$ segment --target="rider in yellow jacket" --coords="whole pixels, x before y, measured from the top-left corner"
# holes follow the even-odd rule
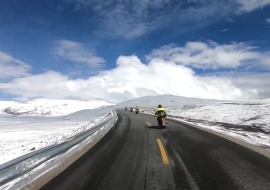
[[[159,124],[159,120],[162,113],[163,111],[163,117],[166,118],[167,114],[164,108],[163,109],[161,105],[158,105],[158,108],[155,114],[155,115],[159,115],[158,116],[157,120]],[[166,123],[167,125],[167,120]]]
[[[156,111],[155,115],[157,115],[161,113],[161,112],[165,112],[164,113],[165,118],[167,115],[165,109],[161,107],[163,106],[159,105],[158,104],[158,109]]]

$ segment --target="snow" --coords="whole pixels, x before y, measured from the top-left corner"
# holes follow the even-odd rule
[[[231,136],[235,137],[252,144],[261,147],[265,149],[270,150],[270,98],[265,100],[254,101],[244,102],[226,102],[220,103],[202,104],[184,105],[173,107],[167,107],[166,110],[169,117],[177,119],[186,121],[197,125],[201,127],[210,129]],[[155,110],[153,108],[141,110],[146,113],[153,114]]]
[[[233,136],[247,142],[264,148],[270,150],[270,99],[245,102],[227,101],[203,99],[191,98],[168,95],[152,96],[143,97],[123,102],[113,105],[104,101],[95,100],[91,101],[65,100],[58,100],[38,99],[24,103],[14,102],[0,101],[0,126],[0,164],[4,163],[21,155],[34,151],[52,144],[58,143],[71,136],[88,129],[101,122],[108,117],[107,113],[114,109],[139,106],[143,112],[153,114],[158,104],[162,104],[165,107],[170,117],[195,124],[203,128],[207,128],[228,135]],[[47,162],[40,166],[44,172],[48,169],[48,163],[52,169],[55,165],[49,163],[59,163],[58,157],[54,157],[54,162]],[[90,142],[96,138],[97,132],[88,138],[84,143]],[[34,170],[31,178],[37,177],[41,170]],[[99,134],[102,130],[105,134],[112,126],[111,125],[105,129],[100,129]],[[78,147],[83,145],[79,145],[71,149],[71,152],[77,150]],[[64,156],[68,156],[70,152],[67,152]]]
[[[11,101],[0,101],[0,110],[3,114],[22,115],[20,114],[27,115],[50,115],[55,116],[60,115],[64,115],[75,112],[81,110],[88,109],[92,109],[104,106],[108,106],[112,104],[103,101],[97,100],[88,101],[70,100],[58,100],[40,99],[37,99],[23,103]]]
[[[170,117],[177,119],[186,121],[197,125],[201,127],[210,129],[231,136],[263,148],[270,150],[270,99],[251,101],[227,101],[204,99],[191,98],[171,95],[163,95],[159,96],[150,96],[138,98],[120,103],[114,106],[116,108],[132,107],[139,106],[142,112],[153,114],[160,103],[164,107],[165,107]]]
[[[66,159],[71,156],[78,152],[81,152],[85,147],[87,145],[92,142],[96,139],[100,138],[106,134],[115,124],[117,120],[117,116],[118,115],[114,116],[112,120],[102,127],[97,131],[82,142],[76,145],[70,149],[66,152],[51,159],[42,164],[36,168],[20,177],[13,180],[8,183],[1,186],[0,185],[0,190],[4,190],[23,189],[26,185],[30,184],[37,179],[43,175],[54,169],[58,167],[62,167],[66,165]],[[97,123],[101,123],[108,118],[104,117],[103,117],[96,120]]]
[[[92,127],[99,122],[104,119],[109,110],[101,109],[95,109],[93,110],[85,110],[73,113],[68,115],[62,116],[45,116],[28,116],[22,115],[16,116],[4,115],[0,115],[0,163],[1,164],[25,154],[56,143],[60,142],[64,139],[74,135],[80,132],[88,129]]]
[[[142,97],[135,99],[123,102],[120,103],[114,106],[115,108],[134,107],[138,106],[141,108],[157,107],[160,104],[165,107],[177,106],[181,105],[200,104],[206,104],[216,102],[224,102],[226,101],[219,100],[203,99],[195,98],[191,98],[179,96],[169,95],[159,95],[157,96],[148,96]]]
[[[23,103],[12,101],[0,101],[0,108],[3,112],[0,116],[0,164],[4,163],[20,156],[47,146],[53,144],[57,143],[66,138],[85,130],[94,125],[91,121],[96,119],[116,108],[120,108],[126,106],[145,105],[148,107],[156,107],[160,102],[164,105],[181,105],[189,103],[199,103],[216,102],[216,100],[206,100],[176,96],[165,95],[163,96],[152,96],[144,97],[120,103],[114,106],[106,102],[98,100],[87,101],[71,100],[59,100],[37,99]]]
[[[48,146],[54,144],[58,144],[66,139],[95,126],[112,117],[111,112],[113,108],[111,104],[103,101],[99,101],[95,100],[91,101],[60,100],[37,99],[26,103],[22,103],[11,101],[0,101],[0,122],[0,165],[21,156]],[[102,134],[106,133],[114,124],[110,122],[100,129],[79,145],[77,145],[64,154],[66,156],[77,151],[88,143],[96,139]],[[55,162],[50,166],[53,168],[55,164],[59,164],[59,162]],[[22,177],[13,181],[21,181]],[[31,178],[35,178],[37,174],[34,174]],[[39,174],[40,170],[34,170]],[[64,160],[62,156],[60,160]],[[46,170],[46,166],[42,170]]]

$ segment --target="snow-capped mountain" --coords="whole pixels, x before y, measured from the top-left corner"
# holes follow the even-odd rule
[[[96,108],[105,109],[109,111],[114,108],[133,107],[137,106],[142,107],[157,107],[158,104],[162,104],[165,107],[194,104],[203,104],[217,102],[222,102],[218,100],[213,100],[193,98],[169,95],[161,95],[159,96],[150,96],[142,97],[135,99],[127,101],[114,105],[108,102],[99,100],[86,101],[74,100],[59,100],[41,99],[37,99],[23,103],[12,101],[0,101],[0,113],[4,114],[19,115],[49,115],[53,116],[64,115],[87,109],[94,109]]]
[[[25,103],[16,102],[12,101],[0,101],[0,110],[3,114],[22,115],[20,114],[35,115],[52,115],[50,116],[64,115],[75,112],[81,110],[88,109],[92,109],[106,106],[110,106],[111,104],[104,101],[96,100],[89,101],[69,100],[60,100],[38,99],[34,99],[36,100],[29,101]]]
[[[138,106],[141,108],[145,108],[156,107],[160,104],[164,107],[171,107],[183,105],[198,104],[208,104],[218,102],[228,102],[226,101],[218,100],[206,99],[192,98],[179,96],[169,95],[160,95],[156,96],[148,96],[142,97],[135,99],[119,103],[114,106],[115,108],[132,107]]]

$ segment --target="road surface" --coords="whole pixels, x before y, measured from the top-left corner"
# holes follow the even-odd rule
[[[198,129],[186,126],[170,120],[166,129],[158,129],[156,118],[151,116],[141,114],[137,115],[128,111],[118,111],[119,115],[118,121],[113,129],[91,149],[63,172],[43,187],[42,190],[62,190],[66,189],[83,190],[112,190],[110,189],[121,190],[131,189],[140,190],[146,189],[153,190],[196,189],[207,190],[215,190],[222,189],[226,190],[241,189],[259,190],[270,189],[270,159],[239,145],[222,138]]]

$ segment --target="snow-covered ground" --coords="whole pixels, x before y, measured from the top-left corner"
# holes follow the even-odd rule
[[[173,107],[167,106],[165,105],[169,117],[177,119],[186,121],[197,125],[204,128],[208,128],[212,130],[217,131],[224,134],[235,137],[247,142],[269,150],[270,150],[270,99],[266,100],[243,102],[223,102],[219,103],[203,104],[185,105]],[[153,114],[156,109],[150,108],[148,109],[144,109],[143,112]]]
[[[143,112],[153,114],[160,103],[164,107],[165,107],[170,117],[192,123],[204,128],[208,128],[221,133],[235,137],[247,142],[269,150],[270,150],[270,99],[251,101],[225,101],[205,99],[190,98],[178,96],[166,95],[154,96],[143,97],[123,102],[114,106],[117,108],[132,107],[139,106]]]
[[[88,102],[72,100],[48,100],[40,99],[25,103],[0,101],[0,164],[8,161],[22,155],[52,144],[61,142],[61,141],[82,131],[86,130],[103,121],[110,116],[108,114],[112,109],[119,108],[140,106],[142,112],[153,114],[158,104],[162,104],[166,109],[170,117],[192,123],[204,128],[208,128],[215,131],[238,138],[255,145],[270,150],[270,99],[250,102],[233,102],[214,100],[209,100],[166,95],[161,96],[149,96],[123,102],[113,106],[107,102],[99,101],[92,101]],[[60,162],[62,158],[54,157],[55,163],[50,161],[45,163],[33,171],[33,178],[48,170],[48,163],[52,163],[51,167]],[[99,136],[99,133],[104,135],[112,126],[110,125],[101,129],[90,137],[87,141],[92,141]],[[80,148],[76,146],[65,154],[66,156]],[[13,180],[9,185],[15,184]],[[22,179],[18,177],[17,181]]]
[[[74,135],[82,131],[86,130],[90,128],[104,119],[104,115],[109,112],[108,109],[94,109],[90,110],[85,110],[76,112],[68,115],[62,116],[37,116],[15,115],[0,115],[0,164],[4,163],[10,160],[30,152],[34,151],[52,144],[60,142],[64,139]]]
[[[107,119],[107,117],[111,116],[112,118],[104,125],[90,136],[83,141],[76,145],[71,148],[67,151],[62,154],[58,155],[43,163],[29,172],[20,177],[16,178],[13,180],[0,186],[0,190],[6,190],[23,189],[27,189],[26,185],[33,184],[34,181],[42,176],[46,175],[48,173],[53,171],[57,172],[57,168],[61,168],[62,169],[67,167],[70,165],[68,165],[71,160],[67,158],[69,158],[77,153],[80,155],[87,146],[92,143],[97,139],[99,139],[103,137],[114,125],[117,121],[117,116],[115,113],[111,112],[104,117],[100,117],[99,119],[95,120],[95,123],[100,123]],[[39,159],[34,161],[39,162]],[[30,165],[34,163],[32,161]],[[87,115],[87,112],[84,113]],[[74,114],[76,116],[77,114],[78,113]],[[81,113],[85,111],[81,111]],[[26,164],[27,168],[28,164]],[[92,112],[93,110],[89,111]],[[1,174],[0,177],[1,179]]]
[[[269,112],[270,104],[270,99],[251,102],[232,102],[213,100],[190,98],[168,95],[160,96],[149,96],[123,102],[113,106],[108,103],[101,101],[91,101],[87,102],[72,100],[54,100],[40,99],[25,103],[9,102],[0,101],[0,110],[4,110],[9,107],[12,112],[3,112],[0,116],[0,164],[24,154],[58,142],[62,139],[70,136],[87,128],[93,126],[87,124],[116,108],[133,107],[138,106],[144,109],[148,113],[153,113],[158,104],[162,104],[167,110],[171,117],[181,119],[198,125],[207,128],[239,138],[248,142],[270,150],[270,116]],[[96,107],[102,107],[97,109],[90,109]]]
[[[167,105],[180,105],[194,103],[202,103],[213,102],[213,100],[205,100],[192,98],[188,98],[177,96],[165,95],[163,96],[154,96],[144,97],[120,103],[114,106],[106,102],[97,100],[89,101],[67,100],[59,100],[37,99],[23,103],[12,101],[0,101],[0,164],[4,163],[10,160],[25,154],[58,142],[77,133],[87,129],[94,124],[87,124],[116,108],[120,108],[128,106],[144,105],[148,107],[156,107],[160,102]]]

